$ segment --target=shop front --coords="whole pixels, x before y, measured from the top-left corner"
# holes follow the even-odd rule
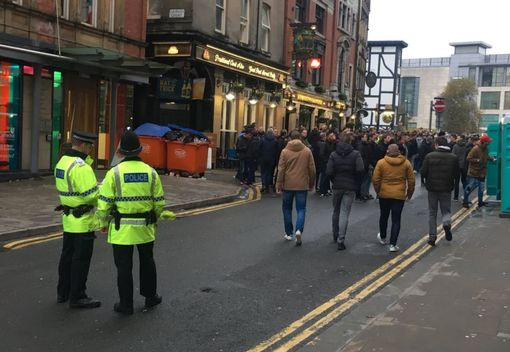
[[[297,128],[305,128],[309,130],[320,127],[324,124],[330,128],[340,128],[340,123],[339,118],[345,109],[345,104],[323,96],[300,90],[295,89],[291,92],[287,92],[285,96],[287,109],[284,127],[289,130]]]
[[[127,70],[108,67],[66,56],[58,56],[43,52],[31,51],[5,45],[0,48],[0,180],[4,180],[49,174],[59,160],[63,143],[70,142],[72,130],[80,130],[99,134],[99,140],[95,150],[96,168],[107,168],[115,147],[124,128],[132,124],[133,114],[133,87],[136,82],[148,82],[148,75],[137,72],[126,76]]]
[[[154,42],[152,50],[155,58],[173,66],[172,70],[152,84],[157,100],[152,104],[155,108],[152,122],[178,124],[211,134],[216,148],[213,149],[213,160],[227,158],[235,147],[236,138],[246,125],[253,124],[265,130],[271,127],[278,130],[282,128],[285,109],[282,98],[288,72],[279,68],[215,46],[196,41],[197,42]]]

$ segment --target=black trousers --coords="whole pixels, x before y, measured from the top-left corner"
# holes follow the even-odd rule
[[[132,273],[134,245],[119,245],[113,244],[113,251],[114,259],[117,269],[117,281],[120,300],[120,304],[125,307],[133,307],[133,278]],[[150,298],[156,295],[157,281],[156,268],[153,253],[154,241],[147,243],[135,245],[138,250],[140,266],[140,294],[146,298]]]
[[[396,199],[387,199],[379,198],[380,212],[380,221],[379,219],[380,235],[382,239],[386,238],[387,233],[388,219],[391,212],[392,222],[390,242],[391,245],[396,245],[397,243],[401,225],[401,216],[405,201]]]
[[[464,169],[460,169],[459,175],[457,176],[455,180],[454,193],[454,198],[457,199],[458,199],[459,195],[459,192],[460,182],[462,182],[462,189],[464,189],[466,187],[467,183],[467,170]]]
[[[68,297],[73,301],[86,297],[86,285],[93,249],[95,236],[94,232],[82,233],[71,233],[63,232],[63,246],[58,269],[59,273],[59,279],[57,289],[58,296]]]

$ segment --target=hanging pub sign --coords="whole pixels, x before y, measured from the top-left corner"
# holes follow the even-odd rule
[[[189,80],[176,79],[176,78],[163,77],[159,79],[158,92],[159,97],[163,99],[190,99],[192,94],[192,89],[191,84]]]
[[[285,83],[287,74],[287,72],[255,61],[208,45],[204,46],[196,45],[196,59],[220,66],[231,70],[247,74],[259,78],[272,81],[280,84]]]
[[[314,55],[315,30],[305,26],[299,26],[294,29],[294,38],[293,45],[294,55],[296,59],[301,60],[308,59]]]

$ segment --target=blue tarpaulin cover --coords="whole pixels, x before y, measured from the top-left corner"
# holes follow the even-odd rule
[[[186,132],[199,137],[200,138],[206,139],[209,140],[208,137],[201,132],[188,128],[187,128],[172,124],[167,124],[168,127],[172,130],[176,130]]]
[[[144,123],[134,130],[134,132],[138,135],[148,136],[159,137],[164,137],[166,133],[170,132],[171,131],[169,127],[165,126],[163,126],[151,123]]]

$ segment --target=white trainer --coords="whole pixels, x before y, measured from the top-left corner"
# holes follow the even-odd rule
[[[297,230],[295,234],[296,240],[296,246],[301,246],[302,242],[302,236],[300,230]]]
[[[387,244],[387,240],[382,238],[381,237],[380,233],[378,233],[377,236],[377,238],[379,242],[381,245],[385,245]]]
[[[390,245],[389,250],[391,252],[396,252],[400,250],[401,249],[397,246],[395,245]]]
[[[288,241],[292,241],[292,236],[286,235],[284,235],[284,239]]]

